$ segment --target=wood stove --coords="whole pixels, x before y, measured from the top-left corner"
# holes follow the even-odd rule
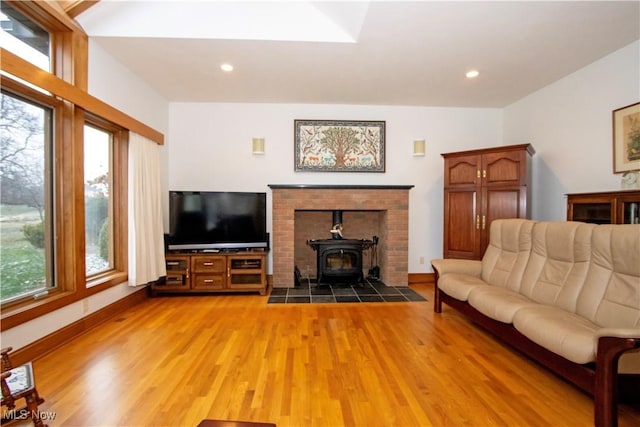
[[[363,251],[373,245],[373,241],[369,240],[343,239],[325,239],[321,240],[309,240],[308,243],[317,253],[317,280],[318,284],[326,283],[347,282],[354,282],[358,283],[363,280]]]
[[[358,283],[363,280],[363,251],[371,247],[375,243],[371,240],[357,239],[344,239],[342,236],[342,211],[333,211],[333,226],[331,229],[332,239],[313,239],[306,242],[317,252],[316,259],[317,270],[316,275],[318,284],[342,282],[354,282]]]

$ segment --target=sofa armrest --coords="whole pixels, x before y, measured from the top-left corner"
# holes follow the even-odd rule
[[[599,338],[603,337],[626,338],[632,338],[640,340],[640,329],[636,328],[602,328],[596,331],[596,337]]]
[[[594,392],[595,427],[613,426],[617,426],[618,380],[618,361],[621,355],[627,351],[640,348],[640,338],[626,337],[622,337],[600,336],[598,340],[598,347],[596,359],[596,370]],[[603,328],[597,333],[611,331],[622,331],[631,329]],[[635,327],[635,336],[639,330]]]
[[[482,262],[478,260],[448,259],[435,259],[430,263],[439,276],[450,273],[466,274],[472,276],[481,277],[482,267]]]

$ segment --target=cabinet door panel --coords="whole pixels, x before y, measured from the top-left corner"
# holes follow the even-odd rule
[[[616,224],[640,224],[640,192],[635,192],[637,193],[618,197],[617,199],[616,214]]]
[[[482,174],[485,181],[485,185],[523,185],[526,179],[525,166],[522,152],[505,152],[503,153],[489,153],[483,156]]]
[[[445,161],[445,187],[457,185],[463,185],[467,186],[472,185],[479,185],[479,181],[478,172],[481,166],[481,157],[476,155],[470,156],[462,156],[454,158],[447,158]]]
[[[493,189],[488,188],[484,190],[485,194],[484,200],[485,202],[486,228],[488,228],[490,222],[496,219],[509,218],[526,218],[526,201],[522,200],[526,198],[526,187],[519,188]]]
[[[572,205],[572,212],[569,220],[599,224],[608,224],[615,223],[611,220],[614,218],[615,206],[612,202],[607,200],[603,202],[594,202],[576,203]]]
[[[445,190],[445,213],[444,236],[444,256],[448,258],[473,258],[478,259],[480,256],[480,237],[478,227],[479,214],[477,210],[476,202],[478,193],[474,190],[467,191]]]
[[[166,279],[164,284],[153,285],[160,289],[188,290],[190,287],[190,262],[189,257],[183,256],[167,256],[165,260],[166,268]]]
[[[249,289],[254,289],[259,290],[262,296],[266,285],[266,276],[264,266],[266,257],[257,255],[255,256],[229,256],[228,261],[228,270],[229,274],[227,284],[227,288],[236,290]]]
[[[523,186],[518,188],[505,188],[501,189],[491,188],[483,188],[483,202],[484,200],[483,213],[481,219],[481,228],[483,232],[483,238],[481,251],[483,254],[489,242],[489,231],[491,222],[497,219],[514,218],[526,218],[526,194],[527,188]]]

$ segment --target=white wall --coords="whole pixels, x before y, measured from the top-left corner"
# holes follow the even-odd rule
[[[640,101],[640,40],[625,47],[522,99],[504,109],[504,144],[508,144],[526,141],[532,144],[537,152],[533,159],[533,184],[532,217],[539,220],[566,220],[566,193],[616,190],[620,188],[620,175],[613,175],[612,138],[612,110]]]
[[[138,76],[130,71],[126,66],[115,59],[102,48],[94,39],[89,39],[89,55],[88,68],[89,72],[88,92],[92,95],[143,123],[166,135],[168,127],[168,117],[169,111],[168,102],[143,80]]]
[[[344,184],[415,185],[410,194],[409,243],[409,273],[431,272],[429,259],[442,257],[443,161],[440,153],[500,145],[502,140],[502,114],[500,109],[487,109],[342,105],[174,103],[170,106],[169,169],[169,188],[173,190],[229,191],[265,191],[268,196],[268,228],[271,232],[271,194],[268,184]],[[358,173],[294,172],[294,119],[384,120],[386,124],[386,173]],[[265,137],[266,151],[264,155],[251,155],[251,137]],[[426,139],[428,153],[423,157],[414,157],[412,153],[413,139]],[[424,264],[419,263],[420,257],[424,257]]]
[[[134,118],[165,134],[168,127],[168,103],[143,81],[120,63],[116,61],[95,43],[90,41],[89,48],[89,93]],[[2,344],[17,349],[29,344],[131,294],[140,289],[129,286],[125,283],[109,289],[28,322],[2,332]],[[163,148],[164,169],[167,169],[167,150]],[[164,188],[168,186],[165,181]]]

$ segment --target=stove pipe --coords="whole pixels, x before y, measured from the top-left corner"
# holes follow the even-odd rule
[[[332,217],[333,225],[343,224],[342,223],[342,216],[343,212],[340,210],[334,210],[332,213]]]
[[[342,213],[344,213],[340,210],[334,210],[332,213],[332,220],[333,226],[331,230],[332,238],[335,239],[341,239],[343,238],[342,233]]]

